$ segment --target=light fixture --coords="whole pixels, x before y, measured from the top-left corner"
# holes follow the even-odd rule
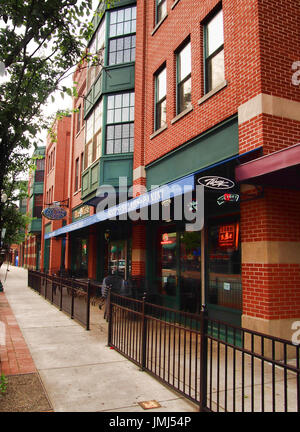
[[[110,231],[111,230],[107,229],[104,234],[104,237],[107,242],[109,241],[110,237]]]

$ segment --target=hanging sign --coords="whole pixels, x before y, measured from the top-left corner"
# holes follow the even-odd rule
[[[52,206],[42,210],[42,215],[48,219],[53,220],[60,220],[67,216],[67,211],[59,206]]]
[[[217,176],[205,176],[196,179],[196,183],[204,186],[207,188],[217,190],[225,190],[233,188],[236,184],[231,180],[223,177]]]

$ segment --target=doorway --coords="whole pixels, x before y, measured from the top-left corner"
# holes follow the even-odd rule
[[[161,305],[183,311],[194,313],[198,313],[201,308],[201,232],[189,232],[182,230],[176,230],[176,227],[159,227],[157,237],[157,248],[156,281]]]

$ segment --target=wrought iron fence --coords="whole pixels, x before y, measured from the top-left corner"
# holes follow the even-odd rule
[[[146,371],[199,405],[201,411],[258,412],[275,412],[282,411],[300,412],[300,358],[299,345],[294,345],[289,341],[235,326],[219,321],[208,319],[207,314],[204,310],[199,314],[192,314],[178,311],[146,302],[145,299],[137,300],[109,293],[109,317],[108,344]]]
[[[95,301],[95,298],[99,297],[99,285],[94,284],[90,281],[80,281],[73,278],[69,278],[56,274],[52,275],[31,270],[28,270],[28,286],[32,288],[62,311],[66,312],[73,319],[74,319],[84,326],[88,331],[90,328],[90,304]]]

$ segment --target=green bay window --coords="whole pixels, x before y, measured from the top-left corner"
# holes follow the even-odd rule
[[[134,92],[125,93],[110,95],[107,98],[106,145],[106,154],[116,154],[133,152],[134,148]]]
[[[206,23],[204,31],[205,31],[205,45],[204,49],[205,55],[205,59],[206,93],[212,90],[222,83],[225,79],[224,56],[224,42],[223,19],[223,12],[221,9],[210,21]]]
[[[136,6],[130,7],[116,11],[110,12],[109,40],[108,45],[109,45],[108,54],[108,65],[112,65],[135,61],[135,55],[136,39],[135,35],[136,31]]]
[[[183,111],[191,105],[191,45],[189,41],[177,54],[177,115]]]
[[[166,77],[166,67],[164,67],[155,77],[155,130],[158,130],[166,125],[166,84],[167,86]]]

